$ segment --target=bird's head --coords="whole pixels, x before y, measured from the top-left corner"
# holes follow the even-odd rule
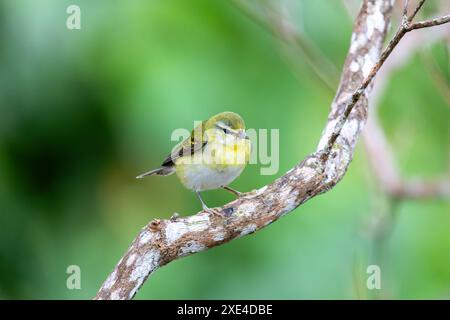
[[[212,117],[206,121],[205,126],[205,131],[212,130],[213,132],[217,132],[217,130],[227,136],[233,137],[239,139],[248,139],[245,130],[245,124],[243,119],[237,114],[233,112],[222,112]]]

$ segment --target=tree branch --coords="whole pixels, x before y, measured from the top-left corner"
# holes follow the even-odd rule
[[[421,21],[408,25],[405,26],[406,33],[407,32],[419,29],[435,26],[441,25],[450,22],[450,15],[446,15],[441,17],[429,20]]]
[[[371,99],[371,106],[368,118],[363,135],[365,147],[370,165],[381,191],[393,200],[406,199],[432,199],[441,198],[450,199],[450,179],[449,172],[433,179],[426,180],[422,178],[406,179],[401,175],[395,160],[395,156],[393,149],[386,136],[378,117],[379,98],[386,87],[393,72],[405,65],[409,61],[411,57],[421,49],[446,38],[449,33],[449,27],[445,28],[437,28],[433,34],[429,35],[418,32],[412,34],[407,38],[402,41],[402,50],[396,50],[391,56],[377,75],[377,82],[374,87]],[[444,100],[449,101],[446,94],[448,89],[443,76],[438,69],[433,63],[432,59],[424,55],[424,64],[429,70],[432,77],[440,77],[436,79],[437,87],[441,92]],[[408,13],[403,13],[403,24]]]
[[[316,152],[308,156],[302,162],[272,183],[248,194],[215,210],[222,212],[224,216],[214,215],[202,211],[192,216],[167,220],[154,220],[142,229],[118,264],[99,290],[96,299],[132,299],[149,275],[159,268],[176,259],[211,248],[252,233],[277,220],[311,198],[330,189],[342,179],[351,161],[356,143],[367,117],[368,96],[371,82],[378,70],[407,30],[402,27],[402,34],[398,32],[385,51],[380,55],[390,18],[392,7],[392,0],[365,0],[356,20],[350,48],[344,67],[339,88],[332,105],[327,124]]]
[[[411,16],[403,19],[402,24],[381,55],[378,61],[372,68],[367,76],[361,84],[352,95],[350,100],[344,110],[343,115],[335,127],[325,149],[325,157],[329,153],[341,131],[345,122],[358,101],[372,81],[376,74],[402,38],[409,32],[413,30],[444,24],[450,22],[450,15],[447,15],[440,18],[413,23],[411,23],[412,20],[423,5],[426,0],[422,0]],[[407,16],[407,7],[405,4],[404,13]]]

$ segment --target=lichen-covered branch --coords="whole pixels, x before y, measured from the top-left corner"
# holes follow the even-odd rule
[[[367,105],[371,81],[398,41],[390,44],[387,51],[381,52],[387,29],[389,24],[393,1],[389,0],[365,0],[355,22],[351,45],[342,73],[340,86],[333,102],[327,124],[316,152],[310,155],[287,173],[270,184],[248,194],[217,209],[223,215],[214,215],[203,211],[191,216],[166,220],[154,220],[142,229],[127,251],[99,290],[96,299],[131,299],[149,276],[157,269],[174,260],[230,241],[257,231],[290,212],[309,199],[333,187],[344,175],[351,161],[356,143],[367,117]]]

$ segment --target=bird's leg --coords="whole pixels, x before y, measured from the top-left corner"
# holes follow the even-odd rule
[[[199,191],[197,191],[195,192],[200,201],[202,205],[203,210],[210,213],[214,214],[221,215],[219,212],[215,210],[208,207],[205,203]]]
[[[227,186],[226,186],[221,187],[225,190],[226,190],[232,193],[237,197],[239,198],[243,196],[245,194],[234,189]]]

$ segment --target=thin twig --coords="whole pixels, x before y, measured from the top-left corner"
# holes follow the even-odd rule
[[[403,25],[409,22],[408,12],[409,0],[405,0],[404,3],[403,9],[402,22]]]
[[[402,24],[397,31],[393,38],[382,53],[380,58],[376,64],[372,68],[369,74],[355,91],[352,95],[350,100],[347,104],[341,118],[339,119],[325,148],[324,157],[328,157],[342,129],[352,110],[374,78],[378,71],[392,52],[399,42],[404,36],[407,33],[413,30],[440,25],[450,21],[450,15],[447,15],[440,18],[413,23],[411,24],[407,23],[406,25]],[[422,0],[410,18],[412,20],[426,1]]]
[[[408,26],[405,28],[406,32],[423,28],[431,27],[441,25],[450,22],[450,15],[447,15],[442,17],[429,20],[420,21],[412,24]]]
[[[415,17],[420,10],[424,4],[426,0],[421,0],[419,4],[418,4],[413,12],[406,21],[411,22]],[[404,1],[407,2],[408,2],[408,0]]]

